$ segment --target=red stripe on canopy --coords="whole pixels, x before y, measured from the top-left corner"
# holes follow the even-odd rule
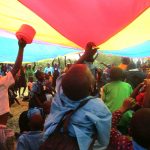
[[[82,47],[84,47],[88,41],[93,41],[98,45],[104,42],[121,30],[129,24],[147,8],[150,6],[150,0],[109,0],[110,1],[104,0],[64,0],[66,1],[58,0],[37,0],[39,1],[33,0],[18,0],[33,11],[55,29],[67,38]]]

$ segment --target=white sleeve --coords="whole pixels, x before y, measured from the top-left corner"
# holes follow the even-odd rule
[[[4,85],[6,88],[10,88],[8,87],[15,83],[15,81],[13,76],[11,72],[9,72],[6,74],[7,75],[1,78],[0,79],[0,85]]]

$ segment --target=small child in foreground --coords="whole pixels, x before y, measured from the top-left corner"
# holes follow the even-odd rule
[[[110,141],[109,150],[113,149],[118,150],[149,150],[150,146],[150,116],[150,109],[148,108],[142,108],[137,111],[136,111],[131,120],[130,127],[130,137],[122,134],[117,130],[117,126],[119,122],[121,117],[127,110],[132,109],[132,108],[135,103],[133,99],[132,98],[128,98],[130,99],[125,100],[122,106],[122,107],[113,113],[112,122],[112,127]]]
[[[24,133],[19,137],[17,145],[17,150],[38,150],[40,146],[42,143],[43,131],[42,133],[43,129],[43,126],[44,122],[40,109],[36,108],[33,108],[29,110],[27,115],[29,120],[29,123],[30,131]]]

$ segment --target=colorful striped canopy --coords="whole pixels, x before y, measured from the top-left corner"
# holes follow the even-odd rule
[[[150,56],[150,0],[108,0],[110,1],[102,0],[71,0],[73,1],[67,0],[18,0],[0,0],[0,43],[1,47],[0,54],[0,61],[14,61],[17,51],[17,41],[15,35],[15,33],[19,28],[22,24],[28,24],[34,27],[37,32],[34,42],[26,47],[24,61],[32,61],[30,62],[41,60],[47,58],[52,58],[70,53],[77,52],[83,49],[88,41],[92,41],[96,43],[100,48],[103,53],[117,55],[121,56],[138,57],[145,57]]]

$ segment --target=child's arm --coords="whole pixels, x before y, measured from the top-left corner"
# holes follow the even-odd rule
[[[135,101],[131,98],[127,98],[129,99],[125,100],[123,104],[120,109],[119,109],[113,113],[112,118],[112,126],[110,138],[110,147],[114,149],[130,150],[132,146],[132,142],[127,136],[123,135],[117,130],[117,126],[123,114],[124,113],[129,109],[133,107],[133,102]]]
[[[150,107],[150,82],[147,82],[147,84],[144,98],[143,103],[143,107],[148,108]]]
[[[92,62],[94,61],[93,55],[94,56],[97,51],[97,48],[92,48],[97,46],[92,42],[88,42],[86,46],[84,54],[82,55],[76,63],[77,64],[81,64],[85,62],[83,61]]]
[[[21,39],[20,41],[19,39],[18,46],[19,44],[19,49],[17,58],[15,62],[15,64],[12,70],[11,71],[12,74],[15,79],[15,77],[20,68],[22,64],[23,56],[24,48],[26,45],[25,41]]]
[[[140,83],[134,90],[131,95],[130,97],[135,98],[136,98],[137,94],[138,96],[139,91],[142,87],[144,84],[142,83]]]

